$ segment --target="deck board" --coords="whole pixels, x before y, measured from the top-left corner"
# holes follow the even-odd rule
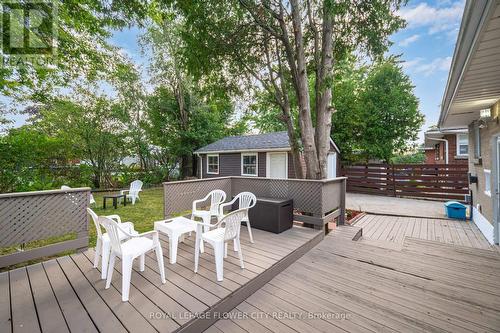
[[[481,233],[475,224],[468,221],[411,217],[374,215],[369,214],[363,217],[354,224],[363,228],[363,239],[368,244],[377,245],[384,247],[384,243],[389,248],[394,248],[394,244],[391,243],[403,244],[405,237],[409,237],[426,240],[436,241],[455,245],[464,246],[481,249],[494,249]]]
[[[249,313],[265,315],[272,311],[296,311],[305,315],[325,313],[348,316],[348,320],[335,320],[328,323],[334,326],[330,331],[337,329],[352,332],[498,332],[500,325],[500,290],[496,282],[500,267],[500,254],[496,251],[415,238],[404,237],[399,251],[348,239],[341,230],[335,230],[313,249],[262,287],[260,291],[236,307],[240,318]],[[427,238],[435,233],[437,227],[442,226],[432,219],[420,220],[392,219],[391,226],[399,229],[386,235],[399,235],[409,233]],[[277,318],[271,321],[297,332],[326,332],[325,320],[322,316],[315,323]],[[459,235],[459,226],[465,232],[463,226],[450,223],[448,231],[455,227],[455,236]],[[258,322],[273,332],[281,331],[276,327]],[[233,317],[230,321],[242,326],[244,321]],[[260,331],[248,325],[245,330],[251,333]],[[364,226],[381,219],[371,218]],[[341,227],[341,229],[360,227],[356,223],[354,227]],[[221,319],[216,325],[223,328]]]
[[[140,273],[138,259],[134,263],[130,289],[129,302],[121,302],[121,261],[117,259],[110,288],[105,290],[105,281],[100,278],[100,266],[93,269],[94,250],[90,249],[82,253],[76,253],[0,274],[0,332],[32,332],[112,332],[169,332],[186,330],[199,331],[209,327],[216,320],[205,322],[193,315],[231,309],[285,268],[323,239],[322,231],[296,226],[280,235],[253,229],[255,244],[250,243],[246,227],[241,229],[241,240],[245,269],[240,268],[238,255],[234,252],[232,242],[228,247],[228,256],[224,261],[224,281],[217,282],[213,249],[206,243],[205,253],[201,254],[199,272],[194,274],[194,240],[191,236],[179,244],[177,264],[169,265],[168,238],[161,236],[167,283],[161,284],[155,253],[146,255],[146,270]],[[239,324],[232,320],[210,327],[211,332],[244,332],[249,329],[270,330],[259,321],[252,320]],[[230,312],[237,314],[237,309]]]
[[[28,274],[37,311],[38,318],[42,331],[61,332],[69,332],[69,329],[67,325],[62,312],[59,306],[42,264],[36,264],[31,266],[27,267]]]
[[[40,327],[38,321],[36,309],[32,295],[26,268],[19,268],[9,272],[10,278],[10,294],[13,332],[40,332]]]

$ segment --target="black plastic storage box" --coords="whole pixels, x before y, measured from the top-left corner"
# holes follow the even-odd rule
[[[256,206],[249,210],[249,216],[251,227],[275,233],[280,233],[291,228],[293,225],[293,199],[288,199],[257,198]]]

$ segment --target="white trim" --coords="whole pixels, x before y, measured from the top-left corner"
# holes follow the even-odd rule
[[[461,154],[460,151],[460,141],[459,137],[461,136],[465,136],[467,139],[467,149],[469,152],[469,139],[468,134],[464,133],[457,133],[456,136],[456,156],[458,156],[463,157],[468,156],[468,151],[467,154]]]
[[[254,149],[234,150],[227,150],[213,151],[209,151],[195,152],[194,154],[200,155],[205,154],[214,154],[235,153],[246,153],[271,152],[286,152],[291,151],[291,148],[271,148],[265,149],[267,148],[264,148],[260,149]]]
[[[286,174],[286,178],[284,179],[288,179],[289,178],[288,167],[288,161],[289,155],[288,157],[288,152],[267,152],[266,155],[266,178],[271,178],[270,175],[270,155],[273,154],[286,154],[285,163]]]
[[[218,175],[220,172],[220,158],[219,154],[207,154],[206,157],[206,173],[209,174],[213,174]],[[212,157],[215,156],[217,157],[217,166],[218,164],[217,172],[209,172],[209,157]]]
[[[334,147],[338,154],[339,153],[340,155],[340,150],[331,137],[330,138],[330,142]]]
[[[487,196],[491,197],[491,184],[492,186],[491,177],[491,170],[487,169],[483,169],[485,182],[484,191],[484,192]],[[487,182],[489,182],[489,186],[490,190],[488,191],[486,186]]]
[[[258,153],[241,153],[240,157],[241,171],[240,169],[241,176],[247,176],[254,177],[258,177],[258,162],[259,164],[258,157]],[[244,156],[255,156],[256,158],[256,174],[247,174],[243,173],[243,160]]]
[[[494,244],[494,237],[493,239],[494,232],[494,228],[492,224],[474,207],[473,208],[473,221],[481,232],[485,237],[490,244]]]

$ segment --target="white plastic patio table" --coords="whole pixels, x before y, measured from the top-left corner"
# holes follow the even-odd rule
[[[156,221],[154,224],[154,229],[162,233],[167,235],[169,239],[169,261],[172,265],[176,263],[178,243],[180,237],[187,233],[193,232],[197,232],[196,222],[184,217],[176,217],[168,220]],[[201,252],[203,252],[203,248],[201,248]]]

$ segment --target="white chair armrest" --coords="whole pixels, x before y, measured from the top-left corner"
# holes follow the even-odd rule
[[[120,193],[121,195],[125,194],[129,192],[129,190],[121,190]]]
[[[229,202],[220,204],[219,207],[219,215],[222,216],[224,215],[224,209],[225,207],[233,205],[239,198],[235,197],[234,199]]]
[[[130,231],[130,227],[128,225],[124,225],[118,224],[117,226],[120,231],[124,233],[127,237],[132,238],[132,237],[136,237],[139,235],[135,234],[132,234]]]
[[[199,199],[201,200],[197,200],[193,201],[192,206],[192,210],[193,212],[197,210],[197,204],[205,201],[207,199]]]
[[[152,238],[152,239],[155,245],[156,244],[159,242],[159,235],[158,231],[154,230],[149,231],[145,232],[132,236],[135,237],[143,237]]]
[[[114,220],[118,223],[120,224],[122,222],[120,216],[115,214],[111,215],[107,215],[106,217]]]

